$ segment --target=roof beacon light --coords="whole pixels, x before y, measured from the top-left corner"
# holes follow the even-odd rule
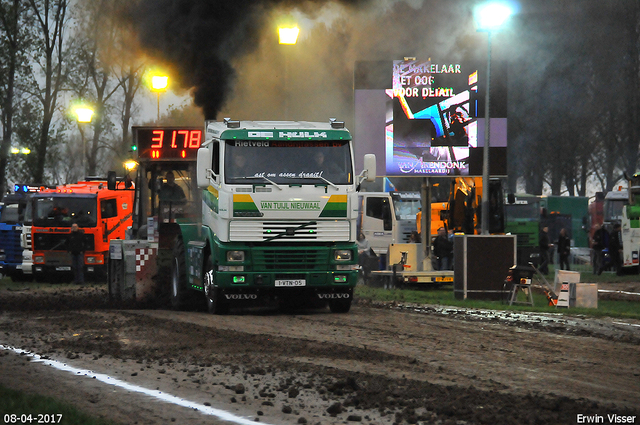
[[[227,128],[240,128],[240,121],[238,120],[231,120],[230,118],[226,118],[222,121],[226,124]]]

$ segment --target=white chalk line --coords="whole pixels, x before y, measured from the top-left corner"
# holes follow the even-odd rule
[[[222,420],[243,425],[255,425],[256,422],[233,414],[226,411],[187,400],[156,390],[152,390],[117,379],[105,374],[97,373],[90,370],[76,368],[64,363],[54,360],[42,358],[40,355],[15,347],[0,344],[0,349],[14,352],[20,355],[31,357],[33,362],[39,362],[59,370],[68,372],[78,376],[84,376],[91,379],[95,379],[106,384],[118,387],[130,391],[147,395],[161,401],[177,405],[198,411],[206,415],[214,416]],[[270,425],[263,422],[259,422],[263,424]]]

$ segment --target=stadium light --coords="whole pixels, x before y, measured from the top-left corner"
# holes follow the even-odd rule
[[[489,169],[490,127],[490,93],[491,71],[491,33],[500,29],[511,15],[514,9],[506,2],[489,2],[478,5],[474,11],[474,17],[478,31],[483,32],[487,32],[488,48],[485,105],[485,133],[483,150],[482,189],[481,220],[481,231],[482,235],[489,235],[489,180],[490,176]]]

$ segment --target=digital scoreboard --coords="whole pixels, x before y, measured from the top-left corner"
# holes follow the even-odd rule
[[[505,64],[497,61],[492,65],[494,77],[492,84],[490,125],[486,121],[484,108],[487,84],[486,76],[482,71],[483,65],[467,59],[457,62],[444,60],[408,58],[394,61],[358,61],[354,70],[355,132],[358,141],[354,145],[356,162],[367,153],[375,153],[379,171],[383,170],[385,176],[445,177],[470,176],[482,176],[485,127],[490,126],[489,167],[491,176],[507,176],[507,70]]]
[[[134,138],[134,142],[138,152],[138,159],[163,160],[174,160],[178,159],[193,160],[197,158],[197,152],[201,145],[203,133],[203,128],[199,127],[133,127]]]

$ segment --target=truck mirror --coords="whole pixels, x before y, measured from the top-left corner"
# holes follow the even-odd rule
[[[211,169],[212,163],[211,151],[206,147],[204,148],[199,148],[197,154],[197,186],[200,188],[207,188],[209,185],[209,170]]]
[[[376,177],[376,158],[375,154],[366,154],[364,157],[364,169],[366,172],[366,181],[371,182],[375,181]]]
[[[114,171],[108,171],[107,180],[107,184],[108,190],[116,190],[116,172]]]

